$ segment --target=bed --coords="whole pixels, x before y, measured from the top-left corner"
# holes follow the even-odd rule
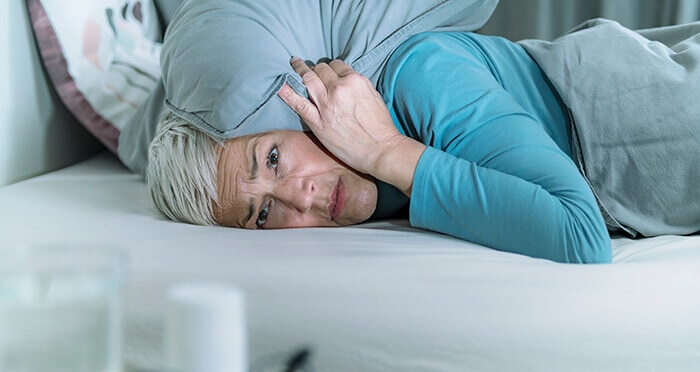
[[[554,371],[695,370],[700,361],[700,236],[665,236],[637,240],[613,236],[613,265],[567,265],[501,252],[439,234],[411,228],[405,219],[372,222],[350,227],[259,231],[195,226],[167,221],[151,204],[141,177],[127,169],[106,145],[102,151],[85,152],[85,147],[96,148],[90,139],[77,143],[66,143],[60,152],[70,153],[59,163],[47,162],[0,189],[0,243],[4,246],[30,246],[58,242],[124,251],[129,258],[129,274],[124,290],[124,365],[126,371],[155,371],[163,368],[163,340],[167,290],[181,283],[217,283],[241,289],[246,299],[249,371],[281,371],[289,357],[301,350],[308,350],[310,371],[455,371],[550,370]],[[35,51],[27,73],[48,99],[21,110],[44,112],[46,132],[79,124],[69,115],[51,115],[64,109],[52,93]],[[26,20],[25,9],[12,7],[12,14]],[[25,36],[30,34],[29,25],[21,22],[16,27],[25,27]],[[2,116],[3,126],[16,116]],[[12,134],[24,130],[7,126]],[[17,161],[11,155],[2,162]],[[47,135],[50,145],[58,143]]]
[[[70,242],[100,249],[121,249],[130,257],[130,274],[125,290],[125,364],[128,371],[157,370],[162,362],[164,295],[169,287],[186,282],[215,282],[241,288],[246,297],[251,371],[281,370],[286,357],[303,347],[311,350],[310,364],[319,371],[583,370],[693,370],[700,361],[700,236],[667,236],[637,240],[614,237],[613,265],[565,265],[497,251],[441,235],[410,228],[405,220],[374,222],[352,227],[259,231],[185,225],[165,220],[149,203],[144,183],[107,152],[75,165],[0,189],[0,222],[3,245],[27,245],[51,242]]]

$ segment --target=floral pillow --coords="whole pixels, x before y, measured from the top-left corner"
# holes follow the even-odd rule
[[[27,5],[40,54],[50,79],[60,98],[77,119],[110,150],[116,153],[119,133],[140,105],[146,100],[161,77],[159,62],[162,32],[153,0],[28,0]]]

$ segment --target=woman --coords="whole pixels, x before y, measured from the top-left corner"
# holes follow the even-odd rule
[[[610,238],[593,192],[572,159],[572,125],[566,108],[540,67],[521,46],[501,38],[465,33],[424,33],[407,40],[391,56],[377,90],[366,79],[338,60],[309,67],[299,58],[292,59],[292,65],[307,87],[309,99],[299,96],[287,85],[278,94],[305,121],[314,135],[297,132],[271,132],[233,139],[216,146],[206,138],[192,141],[201,153],[194,159],[214,159],[190,167],[198,169],[196,176],[174,171],[165,154],[181,151],[173,148],[173,134],[188,126],[167,112],[149,154],[148,183],[157,206],[173,219],[251,228],[272,228],[345,225],[388,216],[410,200],[409,219],[413,226],[440,232],[501,250],[563,262],[600,263],[611,262]],[[196,194],[167,192],[189,183]]]

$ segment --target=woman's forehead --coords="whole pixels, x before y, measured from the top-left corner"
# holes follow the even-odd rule
[[[216,219],[219,224],[227,226],[238,226],[240,218],[237,210],[241,209],[240,202],[236,200],[236,175],[241,173],[250,164],[250,159],[245,155],[248,145],[252,139],[252,136],[240,137],[227,140],[222,146],[217,146],[217,197],[218,201],[214,205],[214,214]]]

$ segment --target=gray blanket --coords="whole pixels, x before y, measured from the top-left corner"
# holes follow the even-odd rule
[[[586,22],[554,41],[526,40],[520,42],[540,65],[570,110],[573,126],[573,148],[580,168],[594,191],[610,229],[623,230],[632,235],[690,234],[700,231],[700,23],[636,31],[631,31],[612,21],[597,19]]]

